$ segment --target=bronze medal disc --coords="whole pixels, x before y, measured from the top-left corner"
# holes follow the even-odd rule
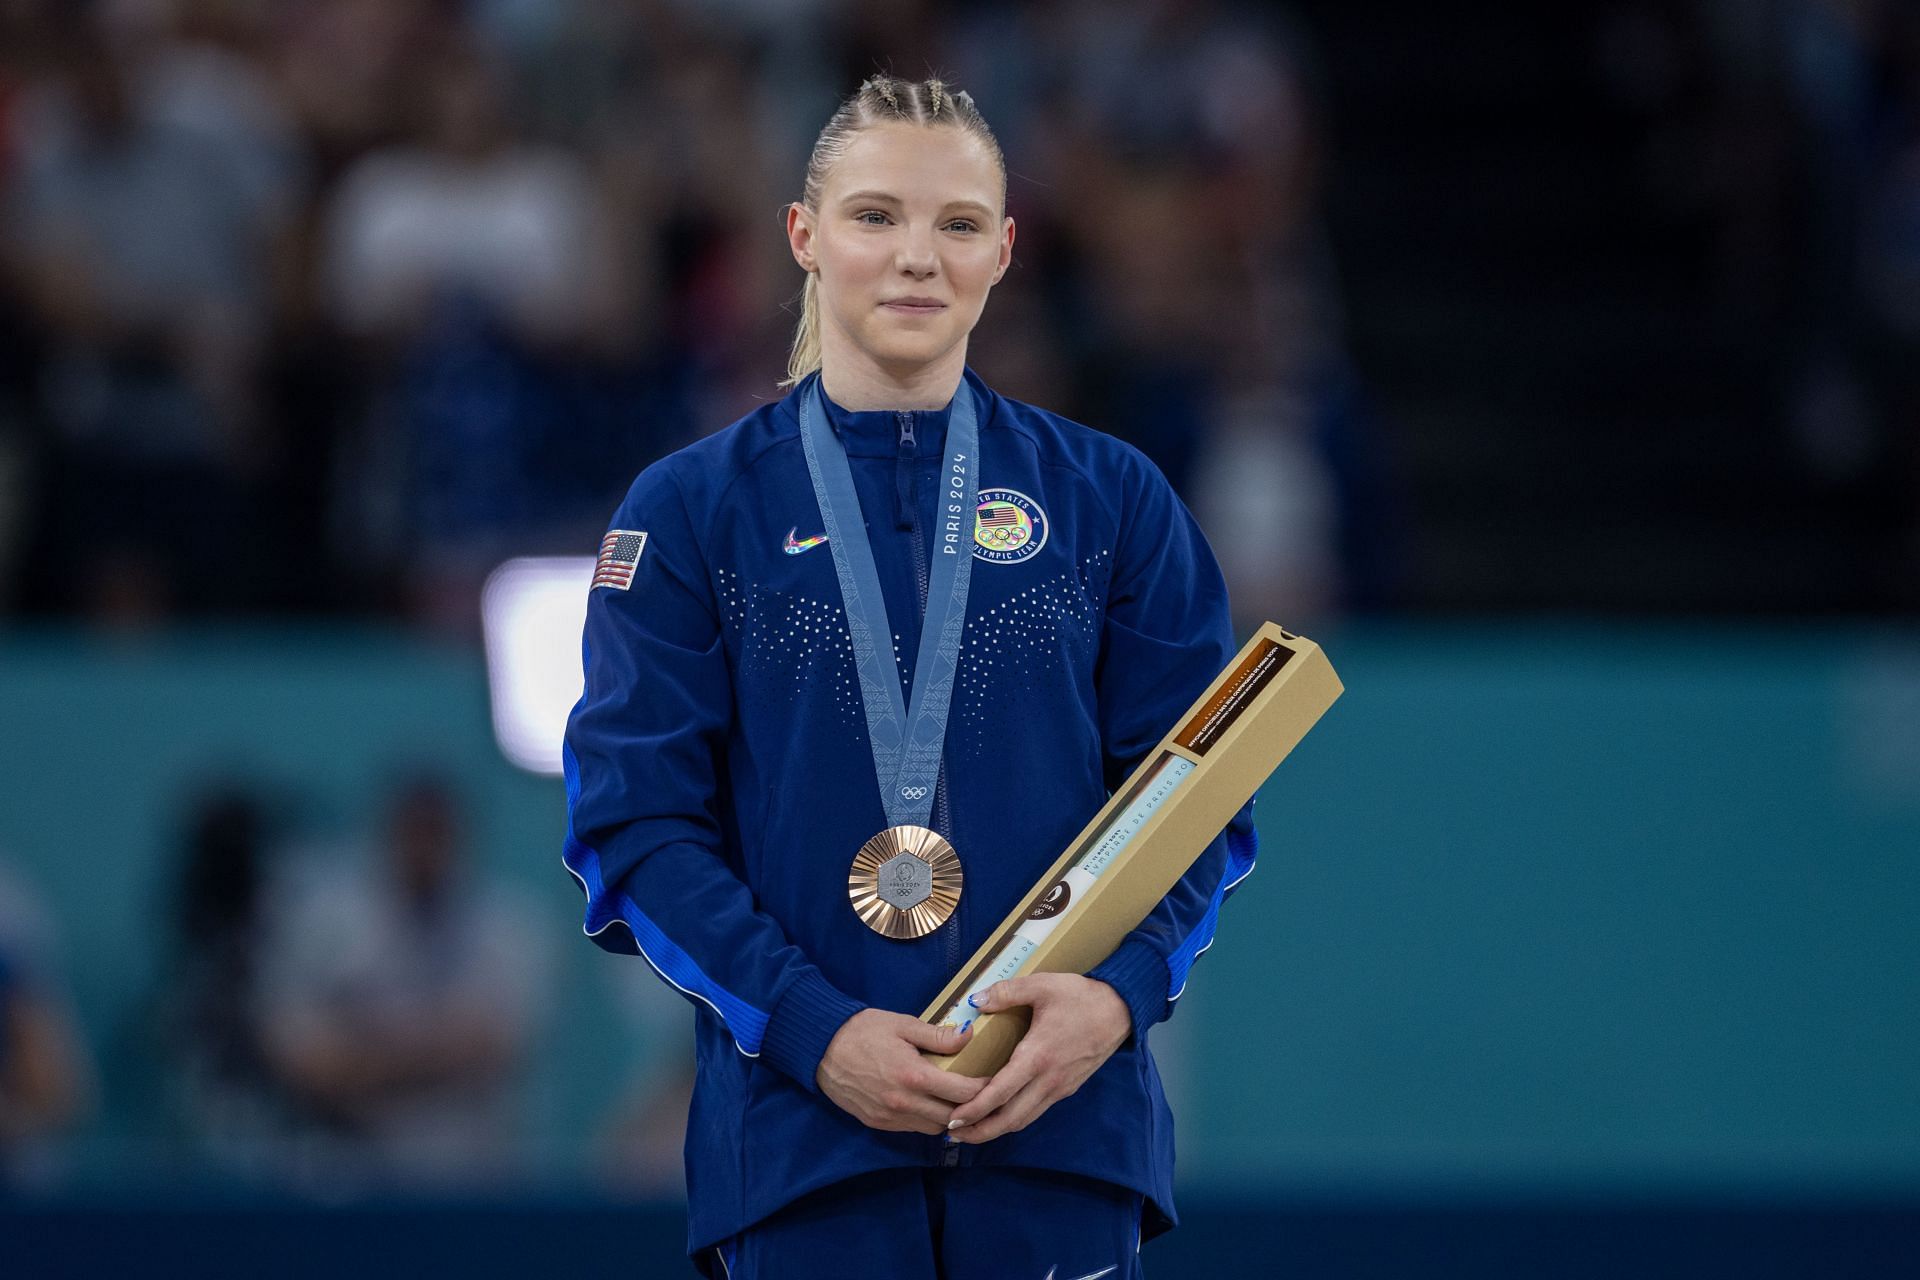
[[[848,891],[853,910],[867,926],[888,938],[915,939],[934,931],[952,915],[962,890],[962,864],[954,848],[937,833],[920,825],[904,824],[888,828],[867,841],[856,854],[849,872]]]

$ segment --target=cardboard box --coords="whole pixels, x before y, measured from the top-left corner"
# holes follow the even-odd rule
[[[974,1015],[965,1004],[966,995],[1016,972],[1085,972],[1102,962],[1147,916],[1344,690],[1320,646],[1267,621],[1141,763],[922,1015],[930,1023],[974,1021],[972,1040],[956,1055],[929,1055],[936,1066],[969,1075],[988,1076],[1003,1066],[1031,1022],[1029,1008]]]

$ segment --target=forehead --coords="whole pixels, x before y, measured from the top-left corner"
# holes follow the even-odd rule
[[[823,198],[830,201],[856,191],[878,191],[894,195],[906,203],[941,203],[954,200],[976,200],[992,209],[998,206],[1000,191],[999,171],[985,145],[960,128],[890,122],[869,127],[855,134],[825,180]]]

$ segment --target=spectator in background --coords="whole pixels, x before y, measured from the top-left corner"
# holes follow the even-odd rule
[[[135,36],[145,49],[137,92],[144,113],[152,120],[210,141],[223,155],[233,178],[274,228],[284,227],[296,214],[309,189],[308,154],[293,113],[263,56],[268,48],[268,14],[263,6],[231,0],[172,0],[151,10]]]
[[[238,607],[271,599],[282,571],[271,500],[258,486],[272,470],[274,442],[257,379],[270,308],[269,259],[291,205],[285,172],[264,164],[254,132],[203,128],[219,108],[193,108],[194,85],[214,86],[208,63],[156,62],[171,46],[139,39],[111,43],[93,24],[69,16],[49,40],[51,72],[17,107],[15,174],[7,214],[28,311],[46,346],[37,406],[52,430],[34,564],[42,600],[124,620],[162,616],[178,605],[204,610]]]
[[[475,49],[454,47],[441,53],[419,76],[419,123],[413,140],[369,154],[345,174],[325,223],[320,282],[331,313],[375,369],[375,404],[358,445],[359,515],[345,524],[365,539],[358,554],[406,562],[412,608],[425,619],[467,619],[477,582],[495,563],[548,531],[557,504],[546,482],[569,447],[570,419],[557,370],[612,329],[621,294],[591,173],[574,154],[521,143],[503,69]]]
[[[516,1081],[525,1059],[543,967],[524,906],[477,881],[468,862],[464,815],[450,786],[435,777],[418,777],[395,791],[372,859],[330,859],[305,876],[280,883],[262,951],[258,1017],[268,1062],[303,1114],[306,1173],[443,1190],[483,1184],[512,1172],[522,1152]]]
[[[283,1132],[283,1109],[255,1019],[263,943],[261,902],[266,863],[267,818],[259,800],[244,790],[218,790],[200,801],[191,813],[175,901],[173,953],[163,970],[153,1008],[159,1041],[177,1069],[166,1102],[174,1130],[200,1153],[244,1171],[258,1169],[272,1140]]]
[[[82,1094],[77,1043],[64,1007],[25,968],[23,961],[0,944],[0,1188],[13,1182],[13,1152],[26,1142],[56,1132],[71,1123],[79,1112]]]
[[[608,314],[598,253],[602,234],[589,175],[574,156],[521,144],[515,135],[509,89],[501,69],[476,50],[454,48],[421,71],[418,132],[412,142],[372,152],[345,176],[330,217],[325,284],[331,305],[345,327],[356,333],[402,345],[427,333],[440,311],[459,300],[477,306],[506,330],[531,343],[586,341]]]
[[[92,1092],[93,1068],[79,1038],[66,999],[52,975],[51,941],[41,913],[20,884],[0,873],[0,1191],[30,1178],[29,1159],[34,1144],[72,1126],[88,1108]]]

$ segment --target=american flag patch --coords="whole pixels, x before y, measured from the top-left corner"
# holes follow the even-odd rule
[[[616,530],[607,533],[601,546],[590,589],[604,586],[625,590],[629,589],[647,538],[646,531]]]
[[[990,528],[1011,525],[1017,525],[1020,514],[1018,508],[1010,505],[1002,504],[985,511],[979,517],[979,522],[982,526]]]

